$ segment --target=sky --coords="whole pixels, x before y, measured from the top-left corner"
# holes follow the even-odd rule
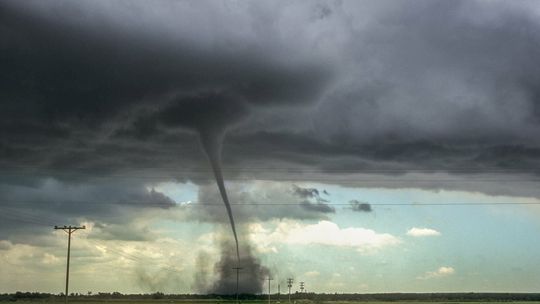
[[[0,283],[0,292],[33,291],[61,293],[64,287],[67,235],[54,225],[85,225],[72,236],[70,292],[177,293],[234,293],[235,277],[232,267],[240,266],[240,292],[267,293],[265,278],[272,277],[271,292],[286,291],[286,278],[294,278],[293,293],[303,281],[308,292],[538,292],[540,281],[540,29],[540,4],[536,1],[469,0],[359,1],[286,1],[0,0]],[[237,251],[224,196],[229,203],[238,238]]]

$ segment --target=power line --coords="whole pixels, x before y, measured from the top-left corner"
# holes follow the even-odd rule
[[[361,182],[366,183],[401,183],[405,182],[416,183],[453,183],[466,182],[483,183],[498,182],[533,183],[540,182],[540,178],[527,178],[523,177],[503,178],[499,176],[495,178],[424,178],[400,176],[394,178],[384,177],[378,178],[370,177],[339,175],[330,175],[322,173],[316,175],[306,174],[292,175],[289,173],[286,175],[272,175],[264,173],[255,176],[233,175],[226,176],[228,181],[278,181],[305,182],[337,182],[347,184],[353,184]],[[176,179],[183,176],[178,174],[164,175],[130,175],[109,174],[105,175],[90,175],[93,180],[106,180],[114,178],[138,179],[143,180],[153,180]],[[214,178],[209,171],[208,176],[184,176],[186,180],[197,182],[213,181]],[[49,177],[65,175],[70,178],[77,175],[82,176],[86,175],[81,173],[73,174],[62,173],[41,176],[44,177]],[[19,176],[22,174],[2,174],[5,176]],[[31,171],[32,176],[36,177],[35,173]]]
[[[258,165],[252,163],[239,166],[235,166],[224,164],[221,169],[225,170],[238,171],[259,170],[282,171],[320,171],[355,172],[359,171],[376,172],[392,172],[415,171],[472,171],[501,172],[518,171],[516,172],[531,171],[538,171],[538,169],[529,167],[517,166],[464,166],[460,165],[454,166],[421,166],[411,167],[401,166],[398,168],[352,167],[335,167],[329,166],[323,167],[312,166],[300,164],[292,164],[288,166],[283,166],[275,165],[271,166],[263,165]],[[185,164],[179,164],[176,166],[151,166],[131,165],[129,168],[125,167],[119,167],[119,169],[135,171],[140,170],[150,170],[152,169],[164,171],[186,172],[195,171],[202,171],[209,172],[212,170],[206,166],[200,166],[186,167]],[[4,169],[30,169],[55,170],[64,170],[68,169],[75,170],[98,170],[104,168],[96,167],[81,167],[71,166],[68,168],[54,168],[46,164],[26,163],[20,162],[17,164],[1,165],[0,168]]]
[[[146,259],[142,257],[132,254],[121,251],[108,246],[104,244],[87,238],[86,241],[92,243],[96,246],[103,246],[106,251],[110,251],[118,255],[130,260],[137,262],[145,262]]]
[[[175,205],[169,204],[160,204],[153,202],[127,202],[85,201],[67,201],[62,204],[87,204],[83,207],[89,207],[93,205],[132,206],[155,207],[175,207],[179,206],[184,207],[196,207],[200,206],[204,207],[211,206],[223,206],[223,203],[219,202],[213,203],[207,202],[193,201],[189,203],[176,203]],[[473,206],[482,205],[540,205],[540,202],[459,202],[433,203],[411,202],[413,203],[370,203],[371,206],[454,206],[465,206],[469,205]],[[302,202],[259,202],[231,203],[231,205],[242,206],[302,206],[305,202],[314,204],[319,203],[331,206],[350,206],[350,203],[337,203],[304,201]],[[9,207],[0,205],[0,208],[12,208],[12,206],[21,205],[31,205],[33,206],[42,205],[42,207],[57,207],[55,206],[47,206],[46,203],[37,203],[30,201],[2,201],[2,203],[9,203]]]
[[[92,243],[97,246],[104,246],[107,251],[110,251],[129,260],[140,263],[148,263],[149,258],[139,256],[131,253],[127,253],[122,251],[98,242],[87,238],[86,241]],[[172,265],[165,265],[160,267],[160,270],[164,270],[173,273],[180,273],[179,271],[175,269]],[[160,266],[158,265],[154,265],[158,267]]]
[[[4,209],[2,213],[0,213],[0,217],[4,217],[7,220],[17,220],[13,217],[19,217],[22,221],[33,224],[43,226],[54,226],[53,221],[45,222],[41,216],[42,215],[32,214],[18,209],[2,206],[0,206],[0,209]]]
[[[251,166],[237,167],[223,166],[222,171],[227,174],[231,174],[230,178],[235,178],[235,175],[240,175],[244,173],[250,174],[265,175],[268,173],[275,173],[291,175],[299,175],[303,176],[310,175],[334,175],[338,173],[350,175],[380,174],[383,175],[395,174],[399,175],[414,174],[460,174],[468,176],[495,174],[505,174],[536,175],[540,173],[540,168],[523,167],[519,168],[453,167],[411,168],[316,168]],[[162,178],[187,174],[202,174],[206,177],[194,176],[191,178],[208,179],[213,179],[212,169],[205,167],[197,167],[187,168],[184,166],[175,168],[167,167],[141,167],[119,168],[115,170],[104,170],[101,168],[49,168],[37,166],[1,166],[4,176],[9,175],[40,174],[44,175],[91,176],[95,178],[104,177],[123,177]]]

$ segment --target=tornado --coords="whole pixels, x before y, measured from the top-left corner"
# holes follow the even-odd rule
[[[208,132],[201,131],[199,139],[204,150],[208,158],[213,171],[218,188],[221,196],[226,208],[229,220],[235,241],[236,249],[237,261],[240,262],[239,245],[235,222],[233,217],[232,210],[225,187],[222,173],[221,162],[221,152],[223,137],[222,135],[218,135]]]
[[[165,109],[160,112],[157,119],[166,125],[173,126],[178,126],[198,133],[201,148],[206,154],[212,169],[219,191],[227,212],[236,245],[236,255],[239,262],[240,255],[237,231],[231,207],[225,186],[221,166],[221,153],[223,140],[228,129],[241,121],[249,115],[249,110],[243,98],[221,91],[210,91],[208,92],[200,92],[193,95],[181,96],[174,98],[172,103]]]

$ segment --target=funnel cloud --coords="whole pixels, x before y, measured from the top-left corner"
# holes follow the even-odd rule
[[[224,183],[221,167],[221,143],[222,139],[220,137],[209,135],[209,134],[201,133],[200,138],[202,145],[208,157],[214,173],[219,191],[225,205],[235,242],[237,261],[240,262],[240,257],[239,244],[237,232],[232,210]]]
[[[221,197],[226,209],[235,242],[237,260],[240,260],[239,243],[234,217],[225,186],[221,165],[221,156],[222,144],[227,128],[241,120],[247,114],[247,107],[240,97],[235,96],[222,92],[217,91],[215,92],[207,92],[189,96],[183,96],[173,99],[169,106],[164,110],[157,114],[159,120],[168,125],[181,126],[196,131],[199,136],[199,141],[210,163]]]

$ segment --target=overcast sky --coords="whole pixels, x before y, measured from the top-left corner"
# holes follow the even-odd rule
[[[536,1],[396,1],[224,1],[0,0],[0,293],[19,290],[62,292],[67,235],[51,228],[55,225],[87,225],[73,236],[71,291],[172,292],[230,292],[231,268],[236,265],[229,220],[209,162],[208,146],[220,153],[225,184],[236,221],[243,258],[245,291],[261,292],[261,280],[270,274],[284,291],[287,276],[305,282],[309,292],[340,292],[537,291],[540,284],[540,71],[540,4]]]

